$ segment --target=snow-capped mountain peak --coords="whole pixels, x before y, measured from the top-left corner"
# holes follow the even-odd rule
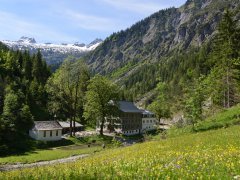
[[[7,40],[1,41],[5,44],[10,48],[14,50],[23,50],[21,51],[27,50],[31,52],[29,53],[36,53],[39,48],[48,64],[52,64],[61,63],[66,57],[70,55],[79,58],[81,57],[88,52],[93,50],[103,42],[101,39],[95,39],[94,41],[87,45],[83,43],[75,42],[77,43],[67,44],[68,43],[55,44],[47,42],[48,43],[37,43],[35,39],[23,36],[17,41],[9,41]]]
[[[16,42],[21,43],[36,43],[36,40],[33,38],[31,38],[23,36]]]

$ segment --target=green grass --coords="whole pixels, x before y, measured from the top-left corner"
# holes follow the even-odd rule
[[[195,128],[196,131],[204,131],[212,129],[225,128],[233,125],[240,124],[240,105],[238,105],[234,107],[227,110],[224,110],[220,113],[216,114],[216,115],[209,118],[205,120],[198,123]]]
[[[35,162],[52,160],[64,158],[69,157],[74,155],[87,154],[91,154],[95,151],[99,151],[102,149],[101,146],[93,146],[89,148],[88,149],[87,145],[82,146],[74,145],[72,146],[71,146],[56,148],[44,150],[38,150],[19,155],[9,156],[1,158],[0,159],[0,165],[2,164],[6,164],[25,163],[31,163]]]
[[[35,162],[52,160],[64,158],[69,157],[74,155],[87,154],[91,154],[97,151],[97,152],[101,150],[102,150],[102,143],[106,144],[106,148],[111,148],[115,146],[112,141],[112,137],[95,135],[95,136],[79,138],[68,138],[68,140],[64,140],[55,142],[36,142],[35,147],[39,147],[28,152],[22,153],[20,153],[16,155],[12,155],[0,158],[0,165],[2,164],[27,163],[31,163]],[[90,145],[90,148],[87,146]]]
[[[169,131],[166,139],[161,139],[161,135],[153,135],[152,141],[134,145],[129,147],[115,148],[107,149],[91,156],[73,163],[63,164],[45,167],[26,169],[0,173],[0,179],[182,179],[233,179],[240,174],[240,141],[239,110],[239,105],[228,110],[224,110],[218,114],[203,121],[198,124],[194,132],[190,126],[182,128],[174,128]],[[109,138],[97,136],[86,139],[78,140],[79,141],[89,142],[94,138],[101,142],[109,141]]]
[[[176,127],[171,128],[168,132],[168,137],[175,137],[187,134],[189,134],[204,131],[213,130],[211,129],[227,128],[227,127],[235,125],[240,124],[240,105],[238,105],[229,109],[221,110],[223,111],[216,114],[211,117],[210,117],[205,120],[198,122],[195,126],[194,131],[191,125],[180,128]]]
[[[234,176],[240,175],[240,126],[233,126],[226,129],[213,130],[209,131],[190,134],[164,140],[155,141],[139,144],[129,147],[115,149],[111,149],[100,152],[90,157],[77,161],[78,162],[52,166],[12,171],[13,172],[4,172],[0,173],[0,179],[158,179],[216,179],[233,179]]]

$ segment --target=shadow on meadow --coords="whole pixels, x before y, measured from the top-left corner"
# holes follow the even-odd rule
[[[14,141],[13,141],[10,143],[6,143],[2,145],[0,145],[0,157],[3,157],[15,155],[27,155],[30,153],[37,153],[36,150],[39,149],[51,150],[53,148],[57,147],[73,145],[75,143],[70,140],[64,139],[60,140],[62,141],[50,142],[36,141],[28,137],[22,138],[24,139],[19,138]]]

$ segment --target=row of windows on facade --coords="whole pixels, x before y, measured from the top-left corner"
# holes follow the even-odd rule
[[[127,123],[131,124],[136,123],[140,122],[139,121],[135,119],[136,120],[127,119],[123,119],[123,123],[127,124]],[[157,123],[157,120],[143,120],[143,123]]]
[[[129,128],[132,129],[140,129],[141,127],[140,128],[139,124],[131,124],[127,125],[122,125],[122,128],[125,129]]]
[[[131,117],[129,118],[135,118],[133,117],[138,118],[140,117],[145,118],[153,118],[156,116],[153,114],[144,114],[140,116],[139,114],[134,114],[136,113],[130,114],[132,113],[127,113],[123,115],[123,117],[127,118]]]
[[[152,127],[148,126],[150,127],[145,127],[145,129],[152,129],[154,127]]]
[[[145,118],[154,118],[156,116],[153,114],[143,114],[142,117]]]
[[[50,137],[52,137],[53,133],[54,132],[50,131]],[[46,137],[46,132],[48,131],[44,131],[44,135],[42,136]],[[58,131],[54,131],[56,132],[56,136],[58,136]]]
[[[140,123],[141,121],[141,119],[135,119],[123,118],[122,121],[122,123]]]
[[[121,115],[121,118],[140,118],[141,116],[141,114],[137,113],[125,113]]]
[[[123,132],[124,134],[127,133],[125,134],[132,133],[138,133],[140,131],[138,130],[133,130],[131,131],[127,131]]]
[[[153,123],[157,122],[157,120],[143,120],[143,123]]]

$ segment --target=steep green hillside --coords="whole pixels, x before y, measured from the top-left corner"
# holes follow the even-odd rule
[[[195,133],[199,132],[212,130],[214,129],[227,128],[231,126],[238,125],[240,124],[240,104],[229,109],[220,111],[220,112],[202,121],[199,121],[195,126],[193,131],[193,129],[191,125],[183,127],[179,126],[179,124],[176,124],[176,126],[171,128],[168,132],[168,136],[171,137],[176,137],[181,136],[187,134]]]
[[[125,97],[130,100],[138,101],[143,97],[149,96],[147,100],[154,94],[153,90],[159,81],[167,82],[171,86],[175,86],[170,90],[173,96],[182,95],[182,88],[190,81],[200,76],[200,74],[205,74],[209,72],[211,65],[207,60],[208,55],[212,47],[212,39],[216,33],[217,27],[225,9],[228,8],[235,13],[235,18],[238,19],[240,14],[239,8],[240,2],[237,0],[188,0],[181,8],[171,8],[160,11],[137,23],[127,30],[115,33],[105,40],[102,45],[86,57],[86,60],[95,73],[101,73],[109,76],[119,84],[124,90]]]

